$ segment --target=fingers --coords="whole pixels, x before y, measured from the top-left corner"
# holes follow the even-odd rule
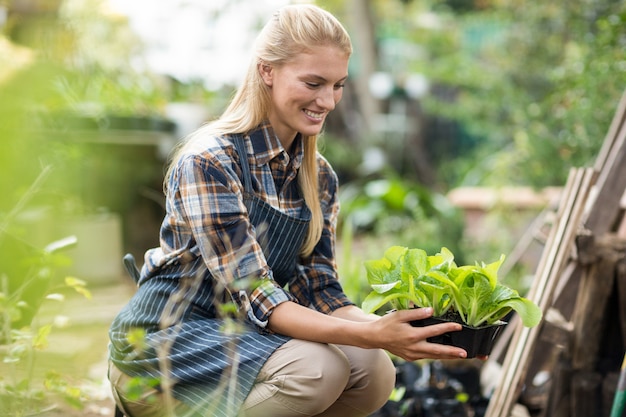
[[[467,353],[464,349],[456,347],[427,342],[424,342],[428,345],[426,348],[425,354],[425,358],[434,359],[464,359],[467,357]]]
[[[419,308],[415,309],[397,311],[387,316],[388,320],[392,320],[403,327],[397,327],[396,329],[402,328],[401,332],[406,339],[404,343],[400,342],[398,345],[400,352],[391,352],[406,360],[431,359],[458,359],[467,357],[467,352],[460,348],[452,346],[428,342],[427,339],[447,333],[461,330],[462,326],[458,323],[450,322],[420,327],[405,327],[410,321],[424,319],[432,316],[433,312],[432,308]],[[395,333],[395,339],[399,333]]]
[[[406,360],[413,361],[423,359],[439,359],[443,360],[450,359],[463,359],[467,357],[467,352],[463,349],[457,347],[434,343],[430,343],[425,340],[415,344],[408,349],[397,355],[402,357]]]
[[[432,316],[434,310],[430,307],[425,308],[419,308],[403,310],[400,310],[393,313],[402,321],[406,321],[407,322],[415,320],[419,320],[427,318]]]
[[[467,352],[460,348],[423,341],[415,345],[408,349],[404,349],[397,351],[392,351],[390,352],[408,361],[414,361],[424,359],[437,359],[441,360],[456,359],[465,359],[467,356]]]
[[[420,338],[428,338],[450,332],[462,330],[461,324],[453,322],[447,322],[443,323],[420,327],[414,327],[421,332]],[[419,308],[417,309],[403,310],[394,312],[391,316],[401,322],[411,322],[411,321],[424,319],[432,316],[433,312],[433,308]]]
[[[447,333],[459,331],[463,328],[459,323],[451,323],[445,323],[427,326],[414,329],[420,333],[419,338],[423,340],[421,348],[424,350],[425,358],[438,359],[450,359],[467,358],[467,352],[463,349],[457,347],[435,343],[428,342],[427,339]]]
[[[428,338],[440,335],[451,332],[463,330],[461,324],[452,322],[448,322],[450,323],[445,323],[437,324],[421,327],[416,329],[420,330],[425,337]]]

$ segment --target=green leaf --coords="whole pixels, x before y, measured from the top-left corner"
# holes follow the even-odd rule
[[[396,265],[400,263],[402,258],[408,252],[408,248],[400,246],[393,246],[386,250],[384,254],[384,258],[388,259],[392,265]]]
[[[381,284],[372,284],[371,286],[374,291],[380,294],[384,294],[392,290],[401,286],[402,282],[402,281],[398,280],[397,281],[389,283]]]
[[[424,274],[429,270],[428,258],[427,254],[424,250],[418,249],[411,249],[406,252],[404,259],[404,266],[406,271],[416,277]]]
[[[523,325],[527,327],[533,327],[539,324],[542,318],[542,311],[538,306],[527,298],[520,297],[518,298],[510,299],[500,303],[501,308],[504,307],[509,307],[516,311],[522,321]]]
[[[393,270],[393,266],[387,259],[383,258],[384,259],[376,260],[366,261],[364,265],[366,270],[368,282],[372,285],[381,284],[389,282],[389,276],[392,270]]]
[[[437,317],[445,314],[452,305],[452,300],[453,298],[450,293],[449,289],[443,286],[439,286],[429,282],[421,281],[420,286],[423,292],[425,301],[419,306],[424,307],[433,307],[433,316]]]
[[[38,331],[36,336],[33,341],[32,345],[34,349],[42,350],[47,348],[48,344],[48,337],[51,332],[52,326],[50,325],[43,325]]]
[[[86,282],[77,278],[69,276],[65,278],[65,283],[67,286],[72,288],[80,294],[84,296],[85,298],[89,299],[93,298],[90,292],[86,287]]]
[[[460,299],[462,307],[466,314],[466,324],[477,327],[481,325],[484,320],[485,310],[490,311],[491,297],[493,292],[488,278],[481,274],[473,273],[475,274],[468,275],[459,291],[461,295]]]
[[[437,255],[430,256],[422,249],[393,246],[385,251],[383,258],[365,262],[368,280],[372,290],[363,302],[362,308],[369,313],[377,311],[388,303],[399,309],[406,309],[412,306],[433,307],[435,317],[443,315],[450,310],[456,311],[467,325],[476,327],[497,322],[513,310],[519,314],[524,325],[530,327],[537,325],[541,319],[542,313],[538,306],[529,300],[519,296],[518,292],[498,282],[498,272],[505,258],[502,254],[497,261],[487,264],[478,261],[473,265],[456,266],[452,252],[443,246]]]
[[[367,315],[376,311],[383,306],[387,302],[385,301],[386,297],[380,293],[374,292],[370,292],[362,302],[362,308]]]
[[[428,257],[429,269],[433,269],[443,271],[441,272],[447,273],[456,268],[456,264],[454,262],[454,256],[451,251],[444,247],[442,247],[439,253],[435,255]]]

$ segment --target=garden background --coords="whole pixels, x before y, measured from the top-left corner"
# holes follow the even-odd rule
[[[122,269],[121,256],[128,251],[141,261],[143,251],[157,244],[158,227],[163,213],[162,176],[169,151],[189,130],[218,115],[232,93],[239,72],[221,63],[238,62],[254,33],[285,0],[261,3],[247,0],[205,2],[198,0],[133,2],[134,8],[114,0],[0,0],[0,366],[0,415],[111,415],[105,380],[107,325],[135,289]],[[433,254],[446,245],[460,262],[491,261],[512,253],[538,213],[556,199],[570,168],[593,163],[626,84],[626,4],[615,0],[562,0],[548,3],[513,0],[322,0],[315,2],[337,15],[351,34],[355,48],[344,98],[328,121],[320,149],[337,170],[342,185],[339,254],[341,282],[357,304],[367,291],[362,261],[381,257],[386,246],[420,247]],[[504,281],[522,292],[530,285],[540,245],[509,262]],[[234,41],[227,29],[235,15],[242,34]],[[184,24],[192,16],[195,26]]]

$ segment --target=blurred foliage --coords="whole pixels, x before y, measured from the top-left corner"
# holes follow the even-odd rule
[[[124,114],[157,114],[165,101],[163,92],[155,93],[156,87],[140,86],[139,79],[146,85],[149,79],[129,66],[130,56],[136,52],[136,43],[123,19],[117,16],[104,13],[103,2],[97,0],[46,3],[51,9],[29,14],[10,14],[0,36],[0,40],[16,49],[29,52],[30,59],[17,70],[6,72],[0,69],[0,102],[1,170],[0,191],[4,197],[0,203],[0,212],[9,209],[46,166],[52,167],[46,186],[31,203],[35,205],[58,206],[71,198],[71,194],[79,185],[82,173],[70,169],[85,157],[85,146],[67,140],[72,128],[67,126],[58,136],[46,130],[52,121],[61,124],[60,115],[70,113],[93,116],[108,112]]]
[[[446,155],[435,155],[440,164],[440,174],[450,186],[479,184],[486,185],[521,184],[540,186],[564,184],[570,167],[590,165],[600,148],[626,84],[626,59],[623,51],[626,46],[626,3],[612,0],[577,0],[552,3],[513,1],[497,2],[482,10],[455,14],[435,3],[437,14],[429,27],[414,21],[410,31],[411,40],[423,46],[424,58],[412,62],[411,70],[426,74],[432,83],[431,93],[423,103],[427,112],[457,121],[476,144],[471,151],[451,159]]]
[[[55,253],[57,247],[48,245],[64,214],[76,216],[84,213],[86,189],[101,196],[103,191],[92,175],[98,164],[110,162],[104,150],[80,141],[75,127],[65,126],[61,129],[51,129],[51,121],[61,124],[59,114],[71,113],[93,116],[105,113],[151,115],[161,114],[167,91],[149,78],[128,65],[135,40],[115,36],[123,33],[124,22],[103,13],[97,2],[52,2],[37,2],[42,7],[35,13],[10,14],[0,34],[0,339],[0,415],[22,416],[42,412],[59,396],[74,407],[81,407],[86,394],[55,369],[46,370],[52,364],[36,361],[42,350],[46,350],[48,334],[56,327],[51,318],[40,316],[40,306],[63,301],[64,291],[73,289],[89,297],[82,280],[64,276],[58,271],[71,265],[70,257]],[[136,180],[141,163],[133,161],[134,172],[120,172],[119,164],[108,166],[107,183],[115,183],[112,179],[119,173]],[[119,187],[108,195],[122,195]],[[130,46],[126,55],[123,45]],[[10,1],[9,7],[18,4]]]
[[[444,196],[432,192],[419,184],[399,178],[392,170],[378,178],[364,178],[358,181],[354,181],[342,187],[340,197],[342,202],[341,217],[342,221],[340,226],[350,223],[350,230],[357,235],[366,233],[379,239],[392,239],[396,245],[423,247],[435,251],[444,243],[451,245],[458,251],[455,242],[459,242],[462,235],[462,221],[459,211],[452,207]]]
[[[64,301],[64,292],[71,289],[88,298],[92,297],[84,281],[73,277],[65,277],[58,273],[58,269],[69,265],[70,259],[58,252],[76,243],[73,237],[50,243],[44,247],[34,245],[20,222],[20,217],[31,199],[37,198],[45,184],[49,170],[47,166],[9,211],[0,211],[0,404],[0,415],[23,416],[41,412],[51,406],[58,395],[74,407],[81,408],[86,397],[80,388],[71,383],[54,369],[44,370],[46,365],[37,362],[38,355],[48,347],[48,338],[56,323],[48,317],[41,317],[40,310],[46,302],[58,303]],[[34,375],[45,374],[41,380]]]
[[[539,187],[564,184],[571,166],[591,166],[600,148],[626,85],[626,3],[612,0],[578,0],[547,3],[516,0],[470,1],[443,0],[393,1],[369,1],[376,19],[377,47],[380,59],[379,70],[391,73],[400,85],[412,73],[424,74],[430,82],[429,94],[419,101],[423,118],[421,122],[426,141],[424,151],[437,170],[437,185],[442,191],[465,185],[497,186],[510,185],[528,185]],[[454,241],[466,262],[493,257],[493,253],[509,253],[529,219],[504,206],[487,214],[485,235],[480,241],[464,236]],[[347,184],[342,201],[345,218],[376,219],[377,226],[369,228],[376,244],[362,243],[358,250],[376,249],[384,239],[395,245],[402,237],[386,218],[397,216],[379,197],[372,196],[365,185]],[[415,226],[400,228],[404,234],[447,245],[455,235],[430,226],[430,220],[437,224],[442,217],[409,216]],[[514,265],[506,279],[522,292],[528,285],[528,272],[523,265]],[[360,166],[357,162],[339,166],[358,176]],[[353,265],[345,270],[349,277],[363,272]],[[348,148],[350,161],[361,161],[355,154]],[[386,228],[392,233],[380,236],[378,231]],[[401,172],[396,175],[407,179],[413,177]],[[374,178],[389,178],[386,171]],[[328,153],[330,159],[345,152]],[[348,283],[348,288],[361,286]]]
[[[67,111],[97,116],[105,113],[123,115],[160,115],[167,101],[167,85],[163,79],[150,72],[141,58],[142,44],[138,37],[131,31],[126,17],[110,12],[104,0],[65,0],[59,4],[57,13],[41,14],[29,19],[9,20],[7,34],[16,42],[36,50],[40,62],[63,68],[63,72],[50,79],[51,86],[56,98],[48,101],[46,111]]]
[[[626,83],[625,47],[626,5],[622,0],[577,0],[548,3],[514,0],[364,0],[374,18],[380,70],[393,72],[399,82],[410,73],[424,74],[430,82],[430,93],[416,104],[422,112],[427,157],[437,169],[439,191],[462,185],[562,185],[571,166],[589,165],[600,147]],[[81,126],[70,126],[69,121],[93,123],[92,130],[107,129],[114,116],[160,118],[169,100],[188,100],[211,105],[229,95],[230,91],[207,91],[199,80],[183,83],[151,73],[142,58],[142,43],[131,31],[126,17],[113,13],[103,0],[54,0],[39,3],[50,10],[36,15],[10,15],[0,34],[0,167],[0,213],[8,212],[41,173],[50,167],[45,186],[31,201],[32,206],[47,206],[57,210],[75,210],[87,201],[92,209],[104,205],[121,212],[134,202],[136,184],[145,184],[161,174],[159,166],[131,162],[146,155],[114,153],[105,156],[100,149],[66,140]],[[335,132],[328,132],[322,148],[343,181],[341,232],[407,246],[431,248],[449,247],[461,257],[480,251],[476,244],[461,238],[461,221],[442,196],[417,183],[413,174],[387,164],[363,174],[363,156],[367,146],[356,146]],[[358,3],[341,0],[317,1],[348,23],[349,7]],[[513,241],[503,231],[488,249],[502,253]],[[55,138],[38,127],[62,124]],[[58,119],[67,112],[88,117],[80,120]],[[90,167],[111,175],[97,178],[88,173]],[[355,45],[356,56],[364,45]]]

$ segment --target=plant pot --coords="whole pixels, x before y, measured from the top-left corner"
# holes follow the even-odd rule
[[[476,327],[472,327],[460,322],[463,330],[446,333],[426,339],[432,343],[436,343],[463,348],[467,353],[467,358],[473,358],[477,356],[488,356],[492,349],[497,336],[507,323],[502,321],[491,325]],[[423,327],[431,325],[450,322],[451,320],[439,317],[430,317],[425,319],[412,321],[410,324],[415,327]]]

